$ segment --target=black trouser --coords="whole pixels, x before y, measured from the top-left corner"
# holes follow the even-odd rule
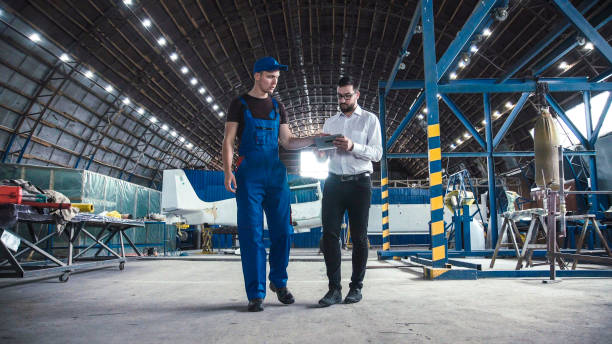
[[[368,254],[367,229],[368,225],[369,209],[371,201],[371,181],[369,175],[364,175],[354,180],[343,182],[339,176],[330,174],[324,185],[322,204],[322,216],[323,232],[322,245],[330,289],[341,289],[341,251],[339,239],[343,217],[346,210],[348,211],[350,233],[353,244],[352,263],[353,268],[350,287],[361,289],[364,277]]]

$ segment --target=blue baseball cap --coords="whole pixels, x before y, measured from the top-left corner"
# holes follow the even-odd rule
[[[254,63],[253,72],[254,73],[260,72],[263,71],[274,71],[279,70],[286,71],[288,70],[288,66],[279,64],[278,61],[273,58],[274,57],[269,57],[265,57],[261,58]]]

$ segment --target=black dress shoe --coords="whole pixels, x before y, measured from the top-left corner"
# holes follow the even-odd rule
[[[263,303],[263,299],[259,298],[254,298],[256,299],[249,300],[248,309],[249,312],[259,312],[264,310],[264,308],[262,304]]]
[[[295,301],[293,296],[286,286],[284,287],[278,288],[272,283],[271,282],[269,286],[272,291],[276,293],[279,301],[284,304],[293,304]]]
[[[351,288],[348,293],[344,301],[345,304],[350,304],[359,302],[362,298],[361,289],[354,288]]]
[[[325,295],[322,299],[319,300],[319,305],[322,307],[326,307],[330,306],[334,304],[337,304],[342,302],[342,295],[340,290],[336,289],[330,289]]]

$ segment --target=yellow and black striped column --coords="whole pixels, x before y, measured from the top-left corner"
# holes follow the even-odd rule
[[[443,213],[443,197],[441,165],[441,152],[438,97],[438,74],[436,61],[433,6],[433,0],[422,0],[423,48],[426,102],[428,110],[427,123],[429,176],[430,184],[430,205],[431,219],[430,232],[431,236],[433,269],[445,268],[447,260],[447,248],[444,228]]]
[[[379,115],[381,130],[381,136],[383,151],[383,155],[381,161],[381,183],[382,217],[382,247],[383,251],[390,250],[389,212],[388,183],[387,153],[385,122],[385,97],[384,88],[379,88],[379,107],[380,111]]]

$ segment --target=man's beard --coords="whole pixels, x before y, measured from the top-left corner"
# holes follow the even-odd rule
[[[341,104],[339,105],[341,112],[345,113],[349,113],[355,110],[356,108],[356,104],[349,105],[347,104]],[[349,107],[344,107],[343,109],[343,105]]]

